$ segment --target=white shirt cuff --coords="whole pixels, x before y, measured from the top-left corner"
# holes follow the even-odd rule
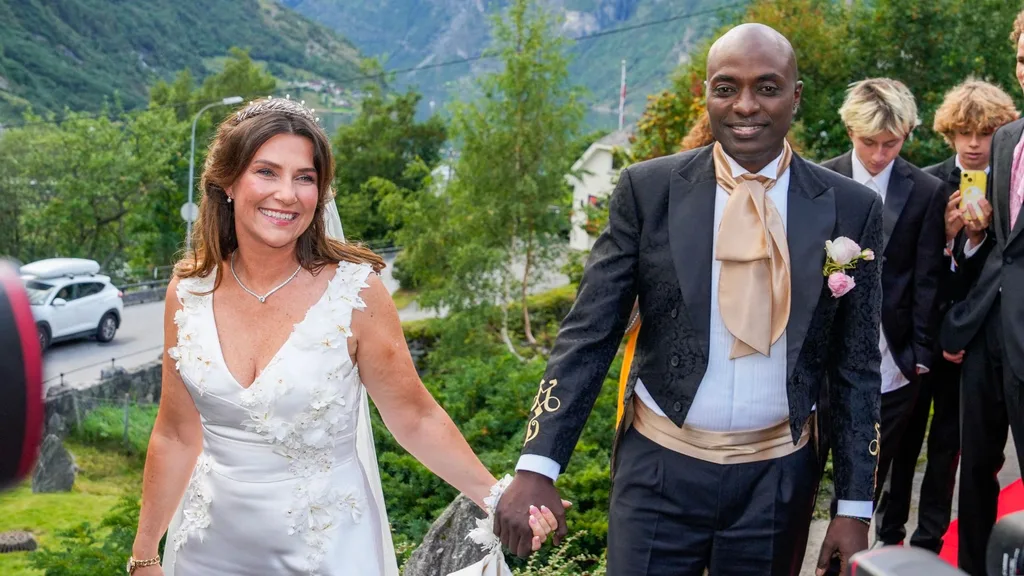
[[[552,479],[552,481],[556,481],[560,473],[560,465],[552,459],[547,457],[533,454],[522,454],[515,467],[516,471],[525,470],[546,476]]]
[[[930,371],[928,367],[921,364],[917,364],[918,372],[918,374],[922,375],[927,373]]]
[[[849,516],[871,520],[873,513],[873,501],[860,501],[838,500],[837,514],[843,516]]]
[[[964,254],[966,258],[970,258],[979,250],[981,246],[987,238],[987,232],[979,244],[972,246],[972,243],[970,239],[967,240],[964,250]]]

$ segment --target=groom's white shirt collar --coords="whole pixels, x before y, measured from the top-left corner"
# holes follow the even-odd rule
[[[755,174],[775,180],[778,176],[778,167],[784,154],[780,153],[775,159]],[[727,153],[723,150],[723,154],[729,163],[733,178],[737,178],[751,172],[740,165]]]

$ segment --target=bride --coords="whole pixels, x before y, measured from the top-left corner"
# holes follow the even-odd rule
[[[424,388],[411,361],[394,303],[378,275],[385,263],[374,252],[343,242],[330,186],[335,168],[330,143],[310,109],[288,99],[265,99],[250,104],[221,123],[201,177],[202,201],[192,240],[196,251],[178,262],[166,299],[162,395],[144,470],[142,509],[127,573],[141,576],[272,575],[369,576],[398,574],[370,431],[367,392],[398,442],[428,468],[483,508],[497,481],[479,461],[445,412]],[[557,524],[547,510],[531,513],[535,550]],[[157,550],[165,531],[167,536],[162,562]]]

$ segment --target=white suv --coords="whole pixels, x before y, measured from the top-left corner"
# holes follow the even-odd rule
[[[100,268],[97,262],[90,260],[66,258],[55,258],[32,263],[21,267],[20,273],[29,295],[32,312],[37,325],[40,346],[44,351],[52,342],[94,336],[100,342],[108,342],[113,339],[120,324],[123,312],[123,295],[110,281],[109,277],[98,274]]]

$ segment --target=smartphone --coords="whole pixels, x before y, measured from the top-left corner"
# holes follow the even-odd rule
[[[968,220],[972,218],[967,208],[969,205],[973,205],[975,212],[980,212],[979,201],[985,197],[987,177],[985,171],[973,170],[965,170],[961,172],[960,187],[961,197],[959,207],[963,212],[963,217]]]

